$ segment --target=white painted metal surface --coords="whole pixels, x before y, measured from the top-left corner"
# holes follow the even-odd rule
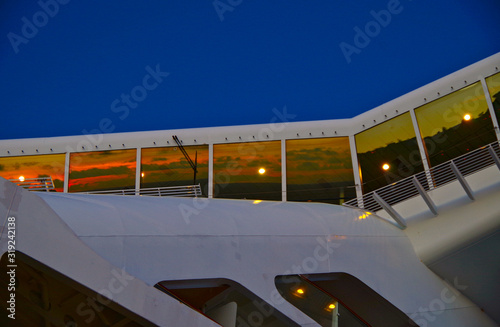
[[[346,272],[358,278],[415,320],[422,319],[419,309],[429,307],[451,288],[427,268],[415,254],[411,242],[400,229],[374,216],[364,216],[362,211],[333,205],[273,202],[261,202],[255,205],[252,201],[236,200],[213,200],[170,198],[147,198],[66,194],[39,195],[79,239],[113,266],[126,271],[133,276],[151,286],[163,280],[210,278],[228,278],[240,283],[301,325],[315,325],[311,319],[277,296],[273,280],[276,275],[298,273]],[[443,302],[445,310],[437,307],[429,313],[434,320],[428,322],[428,326],[471,326],[481,321],[481,326],[495,326],[493,322],[464,296],[457,296],[449,303]]]

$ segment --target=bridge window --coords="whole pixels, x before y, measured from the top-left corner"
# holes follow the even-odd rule
[[[196,184],[200,183],[203,194],[207,196],[208,178],[208,164],[209,158],[208,149],[208,145],[199,145],[195,146],[185,146],[184,148],[194,164],[196,158],[197,166],[196,182],[194,179],[194,171],[180,150],[176,147],[143,148],[141,151],[141,188],[151,188],[175,186],[180,186]]]
[[[277,200],[282,200],[281,189],[281,141],[268,141],[266,142],[255,142],[224,144],[214,144],[214,161],[213,165],[214,181],[214,197],[244,199]]]
[[[12,157],[0,157],[0,176],[6,179],[13,180],[26,180],[45,177],[51,178],[56,191],[63,192],[65,161],[65,154],[53,154],[49,155],[20,156]]]
[[[126,150],[101,151],[76,153],[70,153],[69,191],[70,192],[79,192],[105,190],[135,189],[136,159],[136,149],[128,149]]]
[[[108,298],[64,275],[34,258],[28,256],[16,250],[15,287],[15,320],[8,319],[7,314],[11,313],[3,309],[3,316],[0,321],[4,321],[3,326],[61,326],[70,327],[85,326],[89,327],[104,326],[147,327],[158,326],[112,300],[112,297]],[[9,262],[10,255],[6,252],[2,256],[0,262],[1,271],[0,278],[0,299],[9,299],[10,295],[7,285],[11,283],[9,274],[4,273],[10,270],[12,266]],[[113,295],[110,288],[105,288],[106,293]]]
[[[425,147],[431,167],[452,159],[496,140],[496,137],[488,107],[482,86],[479,81],[473,84],[416,109],[415,111],[422,139],[425,143]]]
[[[320,326],[327,327],[333,326],[346,327],[380,326],[391,327],[416,326],[414,322],[405,314],[360,280],[346,273],[323,273],[325,274],[293,275],[277,276],[274,283],[282,297],[316,321]]]
[[[232,326],[236,327],[253,326],[280,327],[297,326],[297,324],[277,310],[272,306],[249,290],[232,280],[220,278],[220,279],[179,280],[173,281],[163,281],[155,285],[155,287],[200,313],[210,318],[223,326]]]
[[[340,204],[347,200],[355,197],[354,179],[350,149],[348,137],[339,137],[335,138],[320,138],[293,140],[286,140],[287,200],[292,201],[307,201],[322,202]]]
[[[424,170],[423,167],[415,133],[411,118],[410,113],[405,113],[373,127],[356,135],[355,136],[361,178],[364,192],[369,192]]]
[[[499,123],[500,126],[500,73],[491,76],[487,78],[486,77],[486,81],[493,105],[498,123]]]

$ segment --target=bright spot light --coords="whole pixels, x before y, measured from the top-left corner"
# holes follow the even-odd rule
[[[297,295],[298,294],[302,294],[301,295],[305,293],[303,289],[300,288],[296,290]]]
[[[261,173],[261,175],[265,173],[267,171],[263,168],[260,168],[258,171],[260,175]]]
[[[465,121],[469,121],[471,119],[471,115],[469,114],[465,114],[463,118]]]
[[[255,200],[254,199],[253,204],[257,204],[262,202],[262,200]]]
[[[25,181],[25,177],[24,176],[20,176],[19,179],[22,183],[23,182]]]
[[[141,177],[144,177],[145,175],[143,171],[141,174]]]
[[[330,309],[334,309],[336,307],[335,304],[331,303],[333,304],[331,304],[327,307]]]
[[[390,165],[386,163],[382,165],[382,169],[384,170],[388,170],[390,167]]]

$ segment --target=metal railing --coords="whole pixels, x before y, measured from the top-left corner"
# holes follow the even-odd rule
[[[53,182],[52,177],[38,177],[36,178],[11,179],[9,179],[9,181],[14,183],[21,187],[30,191],[46,191],[48,192],[52,190],[56,190]]]
[[[419,195],[427,202],[429,199],[426,195],[427,191],[443,186],[452,182],[458,180],[469,197],[473,200],[473,195],[464,177],[496,164],[500,170],[500,149],[499,142],[496,141],[436,166],[426,171],[421,172],[363,195],[364,196],[347,201],[342,205],[360,208],[369,211],[375,212],[384,209],[383,205],[387,204],[390,206]],[[432,210],[434,209],[432,203],[427,203]]]
[[[176,186],[168,187],[146,188],[139,189],[137,192],[135,189],[109,190],[97,191],[81,192],[77,193],[90,194],[98,194],[121,195],[130,195],[153,196],[166,196],[189,197],[197,197],[202,195],[201,188],[200,184],[196,185]]]

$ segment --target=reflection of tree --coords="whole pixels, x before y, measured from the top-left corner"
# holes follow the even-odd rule
[[[493,96],[493,105],[497,120],[499,120],[498,121],[500,125],[500,92],[499,92],[494,95]]]
[[[423,170],[423,166],[421,160],[417,143],[416,137],[402,141],[394,142],[382,147],[364,153],[358,154],[358,158],[361,169],[362,176],[363,190],[366,193],[416,173]],[[381,166],[385,163],[389,164],[391,169],[384,171]]]
[[[362,175],[363,190],[366,193],[419,172],[423,170],[416,138],[403,141],[396,142],[369,152],[358,154]],[[481,115],[469,121],[464,121],[450,128],[444,128],[436,134],[425,138],[424,141],[431,166],[436,166],[496,140],[489,111],[485,110]],[[500,92],[495,95],[496,98],[494,104],[497,113],[500,108]],[[392,167],[387,171],[383,171],[381,167],[383,163],[387,163]]]
[[[486,109],[481,115],[468,121],[464,121],[448,129],[444,129],[432,137],[425,137],[426,147],[431,166],[435,166],[439,164],[450,160],[459,156],[496,140],[496,136],[493,127],[489,111]]]

